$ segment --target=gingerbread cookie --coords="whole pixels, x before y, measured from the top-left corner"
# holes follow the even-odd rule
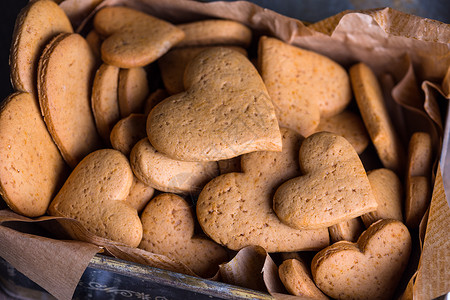
[[[307,299],[320,299],[324,300],[328,299],[317,287],[312,279],[312,276],[305,263],[302,261],[295,259],[289,259],[284,261],[279,267],[278,271],[280,279],[287,290],[290,294],[297,296],[305,297]]]
[[[130,114],[129,116],[123,119],[116,123],[111,132],[110,137],[111,144],[113,148],[120,151],[127,156],[129,155],[132,149],[136,143],[147,136],[146,131],[146,123],[147,117],[143,114]]]
[[[396,174],[391,170],[383,168],[374,170],[368,172],[368,177],[373,193],[378,204],[377,210],[361,216],[361,218],[365,225],[367,227],[374,222],[380,219],[395,219],[401,221],[403,221],[402,213],[403,189],[402,183]]]
[[[347,106],[351,99],[351,93],[348,76],[345,70],[339,65],[325,56],[293,46],[271,37],[261,37],[258,50],[258,65],[263,79],[275,106],[280,125],[295,130],[304,136],[308,136],[314,132],[320,121],[320,117],[328,117],[338,114]]]
[[[185,264],[197,274],[203,277],[212,277],[218,270],[218,265],[227,260],[227,252],[222,247],[210,240],[202,237],[198,237],[194,235],[194,217],[191,208],[185,200],[179,196],[172,194],[161,194],[151,200],[144,210],[141,217],[144,232],[142,241],[138,247],[151,252],[164,255],[181,262]]]
[[[42,216],[46,211],[49,204],[62,184],[68,172],[67,166],[48,132],[40,112],[37,99],[29,93],[13,93],[1,104],[0,115],[0,195],[14,212],[30,217]]]
[[[390,299],[393,295],[403,272],[408,262],[411,250],[411,237],[405,225],[398,220],[379,220],[371,225],[361,236],[355,244],[345,241],[338,242],[322,250],[316,254],[311,264],[313,278],[316,284],[324,293],[333,298],[344,299]]]
[[[140,213],[144,208],[150,200],[154,194],[155,190],[151,187],[143,183],[134,176],[133,177],[133,182],[128,195],[125,200],[126,202]]]
[[[90,97],[92,82],[96,68],[95,58],[89,46],[83,37],[77,34],[60,34],[47,45],[40,59],[38,69],[38,90],[40,107],[48,129],[66,162],[73,168],[84,156],[100,147],[101,143],[97,130],[91,108],[91,101]]]
[[[118,88],[119,68],[106,64],[102,64],[96,72],[92,88],[92,95],[91,100],[92,110],[99,135],[106,141],[109,141],[111,131],[114,125],[119,121],[120,115],[118,97]]]
[[[94,152],[85,157],[76,167],[49,206],[49,215],[73,218],[77,220],[89,231],[95,235],[123,243],[132,247],[137,247],[141,241],[142,235],[142,225],[136,210],[129,205],[125,200],[129,193],[134,178],[127,158],[117,150],[109,149],[102,149]]]
[[[156,60],[169,50],[172,46],[181,41],[185,35],[183,31],[175,26],[167,22],[144,13],[130,8],[117,6],[104,7],[94,17],[93,23],[95,30],[101,35],[106,37],[101,47],[101,54],[103,62],[122,68],[127,68],[142,67]]]
[[[363,120],[370,137],[377,151],[379,158],[385,167],[394,171],[398,174],[402,174],[404,159],[404,152],[399,139],[392,123],[385,105],[381,89],[378,81],[372,70],[366,64],[360,63],[350,67],[350,75],[352,86],[359,109]]]
[[[119,75],[119,80],[118,95],[120,111],[121,117],[124,118],[128,116],[132,113],[142,113],[144,109],[145,102],[147,98],[149,93],[149,89],[147,77],[147,74],[144,68],[133,68],[131,69],[121,69]]]
[[[424,132],[417,132],[412,135],[409,143],[406,182],[405,216],[406,224],[411,228],[416,228],[424,215],[431,200],[431,193],[432,189],[431,184],[431,172],[433,160],[433,154],[431,138],[429,134]]]
[[[212,47],[208,46],[199,46],[197,47],[176,48],[171,50],[163,56],[158,60],[158,64],[161,72],[161,77],[163,81],[165,87],[168,93],[172,95],[185,91],[183,80],[186,67],[191,60],[197,55],[201,52]],[[245,49],[240,47],[227,46],[226,48],[232,49],[242,53],[247,56],[247,53]]]
[[[204,232],[214,240],[232,250],[238,250],[249,245],[255,245],[263,247],[267,252],[284,252],[306,250],[321,249],[329,243],[329,237],[327,228],[315,230],[297,230],[282,223],[278,218],[272,208],[272,196],[276,188],[283,182],[300,174],[298,163],[298,152],[302,138],[300,135],[288,129],[282,128],[283,152],[262,151],[246,154],[241,157],[242,173],[230,173],[218,176],[209,182],[203,189],[198,198],[197,205],[197,218]]]
[[[300,149],[300,164],[303,175],[285,182],[277,190],[274,196],[274,209],[278,217],[287,225],[300,229],[316,229],[331,226],[351,219],[377,209],[377,203],[372,193],[369,181],[364,168],[353,146],[343,137],[327,132],[321,132],[312,135],[305,139]]]
[[[233,45],[245,47],[245,48],[249,46],[252,38],[252,32],[248,27],[238,22],[230,20],[222,20],[217,19],[213,20],[204,20],[188,23],[177,25],[177,27],[185,32],[185,37],[181,42],[177,44],[177,47],[197,46],[214,45]]]
[[[99,34],[93,29],[86,35],[86,40],[95,56],[99,61],[101,58],[101,45],[103,41]]]
[[[344,221],[329,227],[330,238],[333,243],[339,241],[343,240],[352,242],[356,242],[360,235],[365,229],[363,224],[360,218],[354,218],[347,221]]]
[[[219,174],[218,166],[216,162],[190,162],[174,160],[155,150],[145,137],[134,146],[130,154],[130,161],[134,173],[140,181],[160,191],[186,194],[187,193],[198,194],[204,185],[210,180]]]
[[[184,80],[187,91],[170,97],[166,99],[153,108],[148,117],[147,126],[147,134],[152,145],[159,151],[174,159],[189,161],[212,161],[230,158],[254,151],[279,151],[281,147],[281,137],[274,109],[263,82],[257,71],[246,57],[236,51],[224,48],[214,47],[199,54],[191,61],[186,70]]]
[[[342,136],[348,140],[352,145],[355,149],[358,154],[362,154],[367,147],[370,139],[365,128],[364,124],[359,115],[356,114],[350,111],[343,111],[343,112],[334,116],[327,118],[321,118],[320,122],[318,126],[315,130],[316,132],[325,131],[331,132]]]
[[[16,20],[11,46],[10,60],[11,80],[13,86],[15,90],[36,94],[37,66],[42,51],[47,43],[55,36],[60,33],[72,33],[73,31],[70,21],[64,12],[54,1],[46,0],[30,1],[21,11]]]

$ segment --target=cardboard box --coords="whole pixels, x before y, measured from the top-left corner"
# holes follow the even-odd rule
[[[449,98],[450,27],[445,24],[405,14],[389,9],[384,9],[343,13],[315,24],[312,30],[299,21],[245,2],[235,3],[216,2],[208,4],[181,0],[171,1],[124,1],[129,5],[173,22],[185,22],[208,17],[233,19],[242,22],[259,34],[272,35],[292,44],[319,52],[334,59],[346,67],[358,61],[363,61],[372,67],[379,76],[389,74],[396,87],[411,80],[417,80],[416,88],[424,93],[419,98],[426,109],[409,110],[404,117],[431,133],[437,150],[447,149],[448,125],[446,131],[440,117],[447,112],[446,103],[438,104]],[[225,299],[270,298],[268,294],[159,269],[151,258],[132,255],[125,250],[114,247],[108,251],[122,258],[130,258],[134,263],[97,254],[90,259],[99,250],[98,246],[86,243],[63,243],[29,231],[35,221],[45,224],[55,222],[46,218],[31,221],[5,213],[0,216],[0,235],[3,241],[0,246],[0,282],[5,289],[24,297],[41,298],[42,288],[26,278],[31,278],[60,299],[70,298],[75,288],[74,299],[109,297],[152,299],[172,299],[179,298],[196,299],[216,297]],[[443,188],[450,176],[440,177],[440,170],[436,168],[435,188],[427,222],[423,222],[421,237],[423,248],[419,244],[419,235],[417,231],[416,248],[422,254],[418,269],[404,295],[405,299],[429,299],[443,295],[450,290],[449,273],[450,260],[448,232],[450,228],[450,212]],[[66,0],[61,4],[76,25],[81,24],[99,1]],[[394,93],[391,100],[404,106],[412,106],[405,97]],[[445,176],[450,170],[446,168],[448,162],[446,151],[442,151],[441,164]],[[282,297],[276,288],[265,285],[274,297]],[[74,261],[70,255],[83,249],[83,255]],[[106,0],[101,5],[115,5],[123,2]],[[50,262],[47,269],[38,271],[46,259]],[[415,273],[417,261],[412,260],[410,273]],[[54,268],[50,264],[64,266],[70,262],[72,267]],[[406,136],[416,128],[404,128]],[[136,263],[136,261],[152,265],[151,267]],[[268,273],[267,268],[261,268],[260,272]],[[76,237],[85,233],[75,232]],[[417,122],[417,116],[425,119]]]

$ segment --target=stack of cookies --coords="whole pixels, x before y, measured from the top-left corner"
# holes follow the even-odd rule
[[[417,227],[430,201],[433,154],[430,136],[424,132],[412,134],[409,149],[404,149],[391,122],[376,75],[363,63],[345,67],[320,54],[294,46],[273,37],[258,35],[245,25],[229,20],[205,20],[176,25],[128,7],[104,7],[96,13],[85,35],[74,33],[70,21],[57,4],[49,0],[30,1],[17,18],[10,58],[12,84],[16,92],[3,101],[0,117],[0,194],[15,213],[30,217],[49,215],[76,219],[91,233],[131,247],[136,247],[180,261],[201,277],[212,277],[233,252],[251,245],[260,246],[270,253],[288,252],[297,254],[279,264],[280,278],[289,293],[309,298],[378,299],[392,296],[409,259],[412,244],[409,230]],[[311,262],[301,257],[304,251],[315,251]]]

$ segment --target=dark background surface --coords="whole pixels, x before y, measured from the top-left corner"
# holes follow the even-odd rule
[[[391,7],[405,12],[441,21],[446,23],[450,23],[450,2],[447,0],[430,0],[426,1],[420,0],[277,0],[253,0],[251,1],[263,7],[272,9],[282,14],[299,19],[303,21],[314,22],[333,15],[345,9],[364,9],[390,6]],[[1,47],[0,54],[0,102],[12,92],[9,76],[9,66],[8,62],[9,52],[15,20],[21,8],[27,4],[29,0],[0,0],[0,21],[2,26],[0,26],[0,43]]]

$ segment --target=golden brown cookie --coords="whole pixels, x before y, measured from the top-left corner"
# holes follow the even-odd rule
[[[133,182],[128,195],[125,201],[140,213],[144,208],[150,200],[154,194],[155,190],[151,187],[143,183],[134,176],[133,177]]]
[[[302,176],[290,180],[282,184],[277,190],[274,196],[274,209],[278,217],[287,225],[300,229],[316,229],[331,226],[351,219],[377,209],[377,203],[372,193],[367,175],[358,155],[351,144],[343,137],[327,132],[319,132],[308,137],[302,144],[299,155]]]
[[[153,253],[165,255],[171,258],[179,261],[185,264],[197,274],[203,277],[212,277],[218,270],[218,265],[227,260],[227,252],[219,245],[208,239],[194,235],[194,218],[191,208],[185,200],[179,196],[172,194],[161,194],[151,200],[144,210],[141,217],[144,231],[143,237],[139,247]]]
[[[197,55],[201,52],[212,47],[208,46],[198,46],[194,47],[176,48],[171,50],[163,56],[158,60],[158,64],[161,72],[161,77],[163,81],[165,87],[168,93],[172,95],[185,91],[183,80],[184,74],[186,67],[191,60]],[[226,48],[232,49],[242,53],[247,56],[247,51],[243,48],[234,46],[226,46]]]
[[[78,164],[51,203],[49,209],[49,215],[73,218],[79,221],[87,230],[96,235],[134,247],[138,246],[142,237],[142,225],[136,210],[129,205],[125,200],[130,191],[133,179],[133,175],[127,159],[123,154],[116,150],[110,149],[102,149],[89,154]]]
[[[360,63],[350,67],[350,75],[352,86],[359,109],[363,120],[370,137],[377,151],[379,158],[385,167],[394,171],[398,174],[402,174],[404,159],[404,151],[387,111],[379,83],[373,71],[366,64]]]
[[[120,111],[121,117],[124,118],[128,116],[132,113],[142,113],[144,109],[145,102],[149,93],[149,89],[147,77],[147,74],[144,68],[138,67],[140,68],[121,69],[119,75],[119,80],[118,95]]]
[[[198,194],[207,182],[219,174],[217,162],[190,162],[174,160],[155,150],[145,137],[134,146],[130,154],[130,162],[134,173],[138,179],[147,185],[163,192],[184,193]]]
[[[345,241],[338,242],[322,250],[316,254],[312,262],[312,273],[315,283],[324,293],[333,298],[346,299],[391,299],[404,270],[408,262],[411,250],[411,237],[405,225],[398,220],[379,220],[371,225],[361,236],[355,244]]]
[[[120,151],[127,156],[129,155],[132,149],[136,143],[147,136],[146,131],[146,123],[147,117],[143,114],[130,114],[129,116],[123,119],[116,123],[111,132],[110,137],[111,144],[113,148]]]
[[[402,212],[403,192],[402,183],[396,174],[391,170],[383,168],[374,170],[368,172],[368,177],[373,193],[378,204],[377,210],[361,216],[361,218],[365,225],[367,227],[374,222],[380,219],[395,219],[403,222]]]
[[[37,89],[36,85],[37,77],[37,65],[41,54],[46,44],[55,36],[60,33],[73,33],[72,25],[64,12],[54,1],[46,0],[39,1],[30,1],[21,11],[16,20],[11,46],[10,59],[11,81],[15,90],[36,94]]]
[[[86,35],[86,40],[95,56],[97,58],[100,60],[101,56],[101,45],[103,41],[99,34],[93,29]]]
[[[370,139],[365,128],[364,124],[361,119],[359,115],[349,111],[343,111],[343,112],[334,116],[327,118],[321,118],[320,122],[318,126],[315,131],[318,132],[322,131],[326,131],[334,133],[342,136],[348,140],[352,145],[355,149],[358,154],[360,154],[367,148]]]
[[[363,224],[360,218],[354,218],[347,221],[344,221],[329,227],[330,238],[333,243],[339,241],[343,240],[352,242],[356,242],[360,235],[365,229]]]
[[[214,45],[233,45],[245,47],[245,48],[249,46],[252,38],[252,32],[248,27],[238,22],[230,20],[220,20],[217,19],[213,20],[203,20],[177,25],[177,27],[185,32],[185,37],[181,42],[177,44],[177,47]]]
[[[95,30],[101,35],[106,37],[101,47],[101,54],[103,62],[123,68],[127,68],[142,67],[154,61],[160,57],[170,49],[174,45],[183,39],[185,34],[182,30],[167,22],[144,13],[130,8],[118,6],[111,6],[101,9],[95,16],[93,22]]]
[[[60,34],[47,45],[39,61],[38,74],[38,90],[40,107],[48,129],[66,162],[73,168],[85,155],[101,147],[101,141],[97,131],[91,108],[91,101],[90,97],[92,82],[96,70],[95,59],[89,46],[83,37],[77,34]]]
[[[407,226],[411,228],[416,228],[419,224],[427,209],[431,199],[431,193],[432,189],[431,184],[431,174],[433,159],[433,152],[431,138],[429,134],[424,132],[417,132],[412,135],[409,143],[406,182],[405,216]]]
[[[293,295],[298,296],[304,297],[307,299],[323,299],[328,299],[317,287],[312,279],[312,276],[305,263],[302,261],[295,259],[289,259],[284,261],[279,267],[278,272],[281,280],[283,284],[289,293]]]
[[[147,126],[147,133],[150,141],[155,149],[174,159],[190,161],[212,161],[226,159],[254,151],[279,151],[281,147],[281,137],[274,109],[263,82],[257,71],[245,56],[236,51],[219,47],[214,47],[199,54],[191,61],[186,70],[184,80],[187,91],[170,97],[166,99],[153,108],[148,117]]]
[[[238,250],[250,245],[259,245],[269,252],[283,252],[320,249],[329,244],[329,237],[327,228],[316,230],[297,230],[282,223],[277,217],[272,208],[272,196],[276,188],[283,182],[300,174],[298,163],[298,152],[302,138],[300,135],[291,130],[282,128],[283,152],[262,151],[246,154],[241,157],[242,173],[230,173],[218,176],[209,182],[203,189],[198,198],[197,205],[197,218],[204,232],[217,242],[233,250]]]
[[[114,125],[119,121],[120,117],[118,94],[118,90],[119,68],[106,64],[102,64],[96,72],[92,88],[92,95],[91,100],[92,110],[99,135],[106,141],[109,141],[111,131]]]
[[[293,46],[271,37],[261,37],[258,50],[258,65],[263,79],[274,104],[280,125],[295,130],[304,136],[312,134],[320,122],[320,117],[328,117],[341,113],[351,100],[351,93],[348,76],[345,70],[338,64],[326,57],[316,53]]]
[[[47,130],[41,115],[37,100],[30,93],[14,93],[4,100],[1,106],[0,115],[0,195],[14,212],[30,217],[42,216],[46,211],[49,204],[62,184],[62,182],[68,174],[68,168]]]

